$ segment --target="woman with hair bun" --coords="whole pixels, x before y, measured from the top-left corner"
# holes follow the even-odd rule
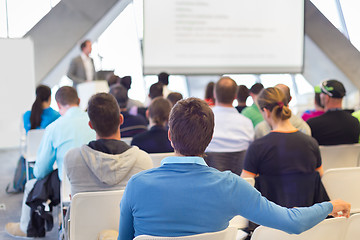
[[[259,95],[257,100],[259,108],[266,122],[272,127],[272,131],[267,135],[254,141],[248,148],[244,162],[244,169],[241,176],[255,178],[256,182],[255,187],[266,197],[270,200],[280,205],[288,207],[294,207],[309,206],[323,199],[328,199],[327,195],[320,181],[320,177],[323,173],[322,163],[318,144],[315,139],[301,132],[290,123],[291,111],[286,105],[286,98],[284,94],[280,89],[271,87],[263,90]]]
[[[43,85],[39,85],[36,89],[36,98],[32,106],[31,111],[27,111],[23,116],[24,127],[27,133],[30,129],[44,129],[48,125],[61,116],[57,111],[53,110],[50,106],[51,102],[51,89],[47,86]]]

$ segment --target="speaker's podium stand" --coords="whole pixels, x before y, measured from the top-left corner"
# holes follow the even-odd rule
[[[77,85],[77,89],[78,95],[80,99],[80,105],[81,109],[86,110],[87,108],[88,101],[91,97],[93,95],[100,92],[104,92],[108,93],[109,91],[109,87],[107,81],[103,80],[98,80],[94,81],[81,83]]]

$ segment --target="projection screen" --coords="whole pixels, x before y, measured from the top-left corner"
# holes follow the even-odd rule
[[[172,74],[205,74],[242,73],[297,73],[302,71],[303,65],[304,21],[304,0],[298,0],[180,0],[145,0],[144,5],[144,23],[143,56],[144,74],[157,74],[162,71]]]

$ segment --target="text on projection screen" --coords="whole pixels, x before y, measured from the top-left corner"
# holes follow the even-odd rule
[[[144,5],[144,74],[156,74],[163,70],[173,74],[210,74],[233,73],[291,73],[301,72],[303,65],[304,24],[304,0],[299,0],[198,0],[145,0]]]

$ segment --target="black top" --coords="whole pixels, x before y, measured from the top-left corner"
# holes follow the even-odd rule
[[[152,126],[151,129],[146,132],[137,135],[133,137],[131,144],[137,146],[141,149],[148,153],[159,153],[172,152],[174,151],[168,138],[167,128],[160,126]]]
[[[132,115],[126,111],[127,112],[122,112],[122,114],[124,118],[124,122],[120,127],[121,137],[132,137],[136,135],[137,134],[147,131],[147,123],[145,119],[140,115]]]
[[[240,114],[242,110],[248,106],[237,106],[235,107]]]
[[[290,133],[272,132],[265,136],[254,141],[249,147],[246,153],[244,164],[244,170],[257,174],[264,175],[279,175],[301,173],[309,173],[313,172],[322,165],[319,147],[315,139],[298,131]]]
[[[113,139],[100,139],[98,140],[89,142],[88,146],[94,150],[105,153],[114,155],[121,154],[131,148],[130,146],[125,143],[125,142]]]
[[[319,145],[330,145],[347,144],[358,143],[360,130],[359,121],[348,112],[341,110],[330,110],[320,116],[313,118],[309,119],[307,122],[311,129],[312,136],[318,141]]]

